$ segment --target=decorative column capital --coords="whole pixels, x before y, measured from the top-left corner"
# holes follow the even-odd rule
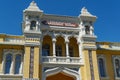
[[[68,37],[65,37],[65,43],[69,43],[69,41]]]
[[[66,45],[68,42],[69,44],[69,40],[65,40]]]
[[[53,37],[52,42],[56,42],[56,38],[54,38]]]

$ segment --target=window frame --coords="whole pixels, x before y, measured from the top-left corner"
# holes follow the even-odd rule
[[[113,59],[114,71],[115,79],[119,79],[118,80],[120,79],[120,77],[117,76],[116,68],[115,61],[117,58],[119,61],[119,65],[120,63],[120,55],[113,55],[113,57],[112,55]]]
[[[3,49],[3,56],[1,70],[3,71],[1,73],[5,75],[6,76],[12,75],[16,75],[21,76],[23,73],[23,50],[11,49]],[[7,54],[11,54],[12,55],[12,59],[11,63],[10,72],[9,74],[5,74],[6,58]],[[17,54],[20,54],[21,56],[21,62],[20,67],[19,74],[15,74],[15,58]]]
[[[98,54],[97,57],[98,67],[99,75],[101,79],[109,79],[107,71],[107,66],[106,62],[105,55],[102,54]],[[103,65],[105,72],[104,70],[105,74],[105,77],[101,76],[100,72],[99,59],[102,59],[103,61]]]

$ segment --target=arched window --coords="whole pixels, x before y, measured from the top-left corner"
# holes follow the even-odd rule
[[[100,77],[106,77],[105,64],[103,59],[101,58],[98,59],[99,64],[98,62],[99,66],[99,69]]]
[[[60,45],[56,45],[56,56],[62,56],[62,47]]]
[[[119,59],[115,59],[115,64],[116,76],[119,77],[120,77],[120,63]]]
[[[85,32],[86,34],[90,34],[90,26],[85,26]]]
[[[17,54],[19,55],[16,55],[15,62],[15,72],[13,73],[18,74],[19,74],[21,63],[21,55]]]
[[[42,56],[50,56],[50,46],[47,44],[46,44],[42,46]]]
[[[36,28],[36,21],[31,21],[30,28],[30,30],[35,30]]]
[[[73,47],[69,47],[69,56],[71,57],[75,56],[73,54]]]
[[[10,69],[12,61],[12,55],[11,54],[7,54],[6,56],[5,67],[5,74],[9,74],[10,73]]]

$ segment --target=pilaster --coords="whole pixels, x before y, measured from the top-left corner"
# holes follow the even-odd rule
[[[55,49],[56,45],[56,39],[54,38],[52,39],[53,45],[53,56],[56,57],[56,47]]]
[[[30,60],[30,47],[29,46],[25,46],[25,50],[24,59],[23,72],[23,78],[29,78],[29,72]]]

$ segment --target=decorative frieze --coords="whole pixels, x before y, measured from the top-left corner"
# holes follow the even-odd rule
[[[43,20],[41,23],[45,25],[60,26],[63,27],[71,27],[75,28],[79,26],[77,25],[79,24],[70,22],[65,22],[61,21],[63,22],[59,21],[55,21],[51,20],[53,21]]]
[[[71,37],[76,37],[76,39],[79,35],[79,34],[78,30],[77,32],[71,31],[63,31],[51,30],[42,30],[42,34],[43,36],[46,35],[50,35],[52,37],[56,36],[54,37],[61,36],[66,37],[64,36]]]
[[[24,41],[24,39],[12,38],[5,38],[5,42],[10,42],[14,43],[12,42],[19,43],[23,43]]]
[[[22,54],[23,52],[23,50],[11,49],[5,49],[3,50],[4,54],[12,53],[15,54]]]

